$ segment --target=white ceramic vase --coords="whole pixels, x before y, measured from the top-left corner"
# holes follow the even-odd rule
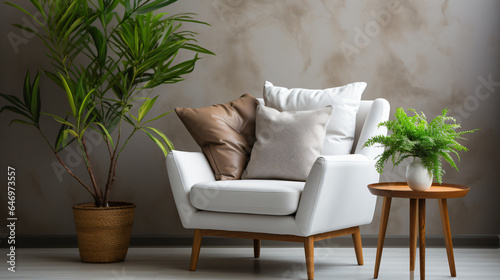
[[[427,170],[423,164],[420,158],[414,158],[413,162],[407,166],[406,175],[408,185],[412,190],[417,191],[424,191],[430,188],[432,184],[433,178],[433,174]]]

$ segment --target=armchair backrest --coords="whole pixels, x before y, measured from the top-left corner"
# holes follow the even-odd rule
[[[384,127],[378,128],[378,124],[389,119],[390,106],[388,101],[382,98],[378,98],[374,100],[362,100],[356,117],[356,128],[353,146],[351,153],[354,154],[361,154],[366,156],[371,159],[375,159],[375,157],[383,152],[384,148],[380,147],[375,147],[363,148],[363,144],[369,139],[374,136],[380,134],[386,135],[388,130]],[[265,101],[261,98],[257,98],[262,106]]]

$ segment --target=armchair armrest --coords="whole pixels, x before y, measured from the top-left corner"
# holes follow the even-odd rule
[[[201,152],[171,151],[167,157],[166,161],[167,171],[173,195],[182,223],[185,228],[191,228],[189,226],[192,215],[198,211],[193,207],[189,199],[189,193],[192,186],[199,182],[204,182],[215,181],[215,177],[207,159]]]
[[[376,197],[370,194],[367,185],[379,181],[379,175],[376,171],[374,161],[363,155],[357,154],[330,156],[319,156],[311,170],[302,193],[295,219],[299,229],[305,236],[371,223],[374,213],[376,201]]]

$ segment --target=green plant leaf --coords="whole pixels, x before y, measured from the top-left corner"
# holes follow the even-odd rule
[[[97,116],[93,112],[95,108],[95,105],[89,108],[85,117],[82,122],[86,127],[87,127],[94,122]],[[89,118],[91,118],[90,120],[89,122]],[[84,132],[83,130],[82,133]]]
[[[152,99],[149,99],[144,102],[139,109],[138,116],[137,120],[139,121],[140,123],[145,116],[150,110],[152,108],[158,97],[159,96],[157,96]]]
[[[19,119],[13,119],[9,124],[9,126],[14,123],[24,124],[26,125],[35,126],[35,124],[31,122],[24,121]]]
[[[140,129],[142,130],[149,136],[151,140],[153,140],[162,151],[163,152],[165,157],[167,157],[168,153],[168,152],[163,143],[153,136],[146,130],[144,129]]]
[[[216,54],[212,52],[207,49],[197,45],[189,43],[185,43],[182,48],[185,49],[191,50],[196,52],[208,54],[213,55],[215,55]]]
[[[99,29],[93,26],[89,28],[89,31],[93,40],[98,53],[97,55],[99,63],[102,65],[104,65],[106,61],[107,55],[107,40]]]
[[[194,23],[201,24],[209,26],[211,25],[206,22],[195,20],[191,17],[197,15],[194,13],[178,13],[180,14],[175,14],[170,17],[170,19],[177,21],[185,22],[189,22]]]
[[[76,131],[75,131],[71,129],[66,129],[62,132],[65,133],[72,135],[74,137],[79,139],[80,138]]]
[[[74,127],[76,126],[68,121],[67,120],[67,116],[66,119],[64,119],[56,115],[49,113],[43,113],[43,114],[51,117],[58,122],[62,124],[64,124],[70,127],[76,128]]]
[[[79,118],[82,114],[84,109],[87,108],[88,105],[91,99],[92,94],[95,92],[95,89],[91,89],[93,90],[90,90],[81,103],[78,113]],[[93,110],[93,106],[91,110],[90,108],[89,111],[91,111]]]
[[[32,120],[31,116],[24,112],[20,109],[16,107],[7,105],[5,106],[4,106],[0,109],[0,113],[1,113],[6,110],[23,116],[30,120]]]
[[[4,2],[4,3],[17,9],[21,11],[26,14],[39,24],[40,26],[44,26],[36,17],[23,8],[15,4],[8,2]]]
[[[136,125],[128,116],[124,115],[123,118],[126,122],[135,127]]]
[[[0,92],[0,97],[2,97],[9,102],[14,106],[22,110],[27,110],[26,106],[23,103],[17,96],[11,95],[1,94]]]
[[[62,74],[59,74],[65,90],[66,92],[68,101],[73,114],[74,117],[76,114],[76,109],[73,97],[73,94],[66,80]]]
[[[168,147],[168,150],[174,150],[174,148],[173,144],[164,133],[155,128],[151,127],[147,127],[147,129],[149,129],[153,131],[162,138],[166,145],[168,145],[165,147]]]
[[[145,5],[138,9],[137,9],[135,13],[138,14],[144,14],[152,12],[169,5],[173,3],[177,2],[177,0],[156,0],[149,4]]]
[[[32,86],[31,87],[31,114],[33,118],[35,123],[39,122],[40,113],[41,109],[41,102],[40,89],[39,84],[40,76],[37,72],[37,74],[34,81]]]
[[[29,33],[35,34],[35,35],[43,40],[44,38],[42,37],[35,31],[31,28],[30,27],[18,24],[11,24],[14,26],[22,30],[24,30],[28,32]]]
[[[76,29],[82,24],[83,18],[81,17],[77,19],[76,19],[66,31],[62,39],[64,41],[68,41],[68,39],[75,30]]]
[[[31,86],[30,73],[31,72],[27,71],[25,76],[23,88],[23,94],[24,104],[26,104],[26,108],[28,109],[31,108]]]
[[[54,145],[54,150],[58,151],[64,148],[68,143],[68,137],[67,133],[64,133],[65,130],[69,128],[68,127],[66,124],[61,124],[61,126],[56,137]],[[67,115],[65,118],[66,122],[67,120]]]
[[[50,72],[46,71],[44,71],[44,74],[48,76],[51,80],[59,86],[59,87],[64,89],[64,85],[59,76]]]
[[[148,123],[154,121],[163,117],[170,113],[174,112],[173,111],[169,111],[169,112],[164,113],[158,116],[143,123],[143,125],[147,124]]]
[[[110,135],[108,131],[104,126],[103,124],[96,122],[96,123],[101,129],[105,134],[107,139],[111,145],[113,149],[115,148],[112,137]]]
[[[130,0],[121,0],[120,2],[124,7],[127,12],[131,12],[132,8],[131,10]]]

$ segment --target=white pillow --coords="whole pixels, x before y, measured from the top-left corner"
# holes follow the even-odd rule
[[[266,106],[258,105],[256,113],[256,141],[253,147],[248,165],[242,175],[242,179],[279,179],[301,181],[306,181],[309,173],[315,161],[320,154],[326,132],[326,128],[332,113],[333,107],[329,106],[315,110],[303,111],[292,111],[280,112],[277,110]]]
[[[316,90],[297,88],[290,89],[282,87],[275,86],[270,82],[266,81],[264,88],[264,95],[265,105],[276,109],[280,111],[292,111],[311,110],[321,108],[329,105],[333,106],[333,112],[330,121],[328,125],[323,147],[321,153],[323,155],[339,155],[350,154],[354,140],[356,117],[359,107],[361,96],[367,84],[363,82],[359,82],[348,84],[344,86],[320,90]]]

